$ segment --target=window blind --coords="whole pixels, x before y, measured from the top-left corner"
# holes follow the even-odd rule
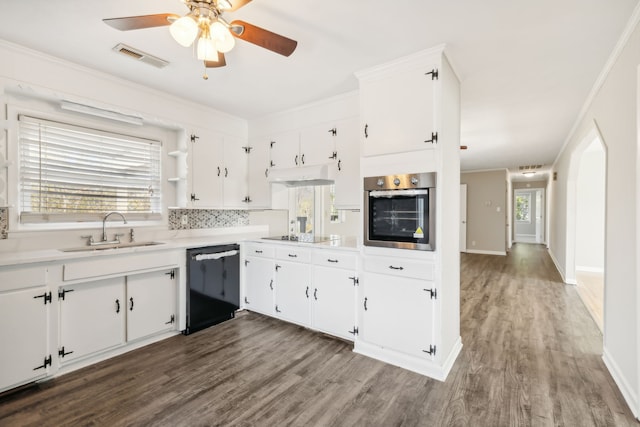
[[[120,211],[130,219],[160,219],[162,202],[161,187],[161,153],[162,147],[160,142],[61,123],[20,115],[19,120],[19,140],[20,214],[21,222],[59,222],[94,221],[101,218],[107,211]]]

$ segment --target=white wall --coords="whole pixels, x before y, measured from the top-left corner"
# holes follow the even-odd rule
[[[640,29],[637,25],[640,8],[636,8],[632,20],[633,24],[623,36],[605,72],[597,84],[563,150],[554,163],[554,170],[559,175],[557,181],[552,181],[552,230],[550,234],[550,253],[566,280],[569,266],[576,265],[568,239],[575,220],[575,193],[576,159],[573,154],[580,151],[587,135],[597,129],[607,149],[607,182],[605,265],[605,281],[604,360],[627,401],[637,417],[640,413],[638,370],[639,359],[638,346],[639,327],[638,280],[637,262],[638,258],[637,221],[638,186],[635,180],[638,163],[636,154],[638,149],[638,83],[637,70],[640,63]]]
[[[600,272],[604,271],[605,211],[605,153],[598,140],[593,142],[591,147],[586,150],[582,156],[578,172],[577,184],[576,217],[576,254],[575,258],[576,270],[580,271],[595,271]]]

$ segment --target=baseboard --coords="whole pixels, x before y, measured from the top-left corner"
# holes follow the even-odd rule
[[[495,255],[506,256],[506,251],[491,251],[481,250],[467,249],[466,253],[476,254]]]
[[[604,268],[598,267],[580,266],[576,266],[576,272],[597,273],[604,274]]]
[[[551,249],[548,249],[548,253],[561,277],[562,281],[567,284],[573,285],[577,285],[577,281],[574,279],[571,280],[567,279],[566,274],[564,270],[560,265]]]
[[[611,357],[606,348],[603,348],[603,361],[614,381],[622,394],[625,401],[631,410],[635,418],[638,419],[640,414],[638,412],[638,402],[636,394],[625,379],[616,363]]]

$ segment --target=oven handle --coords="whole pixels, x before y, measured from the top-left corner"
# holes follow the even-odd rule
[[[400,196],[408,196],[429,195],[429,189],[409,189],[407,190],[377,190],[369,191],[369,197],[376,198],[390,198]]]

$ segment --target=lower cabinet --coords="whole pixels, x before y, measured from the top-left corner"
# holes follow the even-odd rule
[[[435,355],[434,345],[434,301],[431,297],[431,289],[426,281],[417,279],[399,277],[385,274],[365,272],[361,282],[363,299],[360,309],[362,323],[359,329],[359,335],[361,339],[371,344],[415,356],[428,357]]]
[[[2,348],[0,352],[0,383],[0,391],[32,381],[46,376],[51,365],[51,356],[48,345],[48,326],[49,312],[51,305],[51,293],[45,285],[37,287],[0,293],[0,341]]]
[[[153,272],[128,276],[126,285],[127,293],[127,341],[131,341],[154,334],[174,329],[176,320],[176,296],[177,286],[174,270]]]
[[[314,283],[312,306],[312,324],[315,329],[352,341],[357,332],[355,310],[355,285],[358,279],[353,271],[319,266],[315,266],[313,275]]]
[[[93,281],[60,287],[58,293],[60,317],[60,337],[58,353],[63,364],[123,345],[125,343],[175,328],[176,312],[177,281],[174,270],[164,270]]]
[[[259,257],[246,257],[245,264],[244,305],[247,309],[268,315],[274,315],[274,268],[275,264],[273,260]]]
[[[283,261],[277,261],[276,268],[275,310],[277,316],[285,320],[305,326],[310,324],[309,298],[312,291],[311,280],[311,266],[306,263],[287,262]]]
[[[58,353],[64,363],[98,352],[122,345],[125,341],[126,304],[125,299],[125,276],[69,286],[60,287],[58,294],[60,313],[60,345]]]

